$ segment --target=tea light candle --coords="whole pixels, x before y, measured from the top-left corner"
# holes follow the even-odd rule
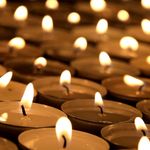
[[[62,104],[61,108],[68,116],[72,122],[74,128],[80,130],[96,134],[96,135],[100,135],[99,131],[100,131],[101,128],[110,124],[112,124],[120,122],[131,122],[138,116],[142,116],[142,114],[136,109],[135,108],[125,104],[118,102],[111,101],[109,100],[105,100],[103,101],[99,92],[96,92],[95,95],[95,101],[94,103],[93,99],[78,100],[74,100],[66,102],[63,104]]]
[[[138,147],[138,143],[140,139],[143,135],[143,133],[142,132],[138,132],[136,129],[134,124],[132,123],[119,123],[111,125],[105,127],[101,130],[101,134],[103,138],[111,143],[111,147],[114,149],[133,149]],[[148,124],[147,126],[149,131],[150,127]]]
[[[19,6],[15,11],[13,15],[11,12],[10,12],[0,15],[1,19],[0,22],[0,26],[11,29],[17,29],[21,27],[24,27],[26,25],[35,25],[37,22],[38,24],[40,19],[37,17],[36,17],[29,15],[28,17],[28,9],[24,6],[23,5]]]
[[[10,58],[19,56],[28,57],[37,57],[42,55],[43,53],[43,51],[39,50],[35,47],[31,45],[26,43],[26,42],[23,38],[19,37],[15,37],[13,38],[9,41],[2,41],[0,44],[0,53],[2,57],[2,59],[5,59],[3,60]]]
[[[73,75],[74,72],[73,69],[72,69],[66,65],[60,62],[55,61],[51,60],[47,60],[43,57],[39,57],[35,59],[33,58],[27,58],[23,61],[22,62],[22,58],[18,58],[9,60],[5,62],[5,66],[6,66],[11,70],[13,70],[14,74],[14,79],[22,82],[27,83],[36,79],[47,76],[54,75],[60,75],[61,73],[64,69],[69,69]]]
[[[145,18],[145,20],[144,18],[141,22],[141,26],[134,26],[127,29],[127,34],[132,36],[143,42],[145,42],[149,43],[150,41],[150,29],[149,28],[150,24],[150,20]]]
[[[7,72],[7,73],[2,76],[1,75],[0,82],[0,101],[6,102],[11,101],[16,101],[20,100],[21,97],[26,86],[26,85],[23,84],[18,82],[12,81],[11,80],[12,76],[12,72]],[[37,93],[34,89],[34,97],[36,97]]]
[[[115,60],[111,60],[109,56],[106,52],[101,52],[99,55],[99,60],[95,57],[90,57],[78,59],[71,62],[71,66],[77,71],[77,73],[79,76],[94,80],[98,81],[102,81],[100,80],[113,76],[123,75],[127,73],[131,74],[132,75],[138,75],[139,73],[139,71],[137,69],[130,66],[128,64],[121,61]],[[90,68],[88,67],[92,65],[93,67]]]
[[[70,61],[75,59],[78,58],[83,57],[87,57],[93,55],[97,53],[97,50],[91,46],[89,46],[87,41],[85,37],[78,37],[74,42],[74,44],[72,41],[65,43],[64,42],[58,45],[58,43],[54,44],[45,43],[42,45],[42,49],[46,51],[46,53],[47,57],[58,60],[62,60],[61,61],[70,63]]]
[[[71,75],[69,71],[68,70],[64,70],[66,71],[63,71],[60,77],[47,77],[35,80],[33,83],[35,87],[35,89],[37,89],[39,93],[39,99],[38,99],[40,103],[44,103],[55,107],[60,108],[61,104],[68,100],[83,99],[92,98],[94,93],[97,91],[100,91],[102,95],[102,96],[106,95],[106,91],[104,87],[98,84],[87,80],[76,78],[71,78]]]
[[[21,102],[0,102],[0,114],[6,113],[7,115],[8,116],[5,115],[1,116],[0,122],[0,126],[1,132],[2,133],[5,135],[9,135],[11,137],[15,137],[22,131],[34,128],[49,127],[54,127],[56,122],[59,117],[64,116],[65,116],[65,114],[59,110],[56,109],[48,106],[35,103],[32,104],[33,97],[34,93],[34,89],[32,83],[28,84],[22,97]]]
[[[0,137],[0,144],[1,142],[0,149],[3,150],[10,150],[8,149],[14,150],[18,150],[17,146],[12,142],[7,139]]]
[[[130,59],[139,57],[149,55],[149,49],[148,45],[141,43],[140,43],[134,38],[130,36],[125,36],[123,37],[119,40],[115,40],[109,41],[109,45],[107,42],[101,43],[100,42],[97,48],[100,50],[104,50],[103,49],[111,56],[115,58],[117,58],[126,60],[130,60]]]
[[[150,56],[146,56],[148,57],[143,57],[131,60],[131,64],[136,67],[141,71],[142,75],[149,77],[150,75],[150,70],[149,72],[150,68]]]
[[[150,110],[149,105],[150,107],[149,103],[150,104],[149,100],[144,100],[139,102],[138,102],[136,106],[143,114],[143,117],[146,123],[150,123],[150,117],[149,112]]]
[[[102,85],[104,85],[112,96],[119,98],[122,101],[126,103],[129,103],[134,104],[139,101],[143,99],[148,99],[150,98],[149,93],[149,88],[150,80],[146,78],[137,78],[127,75],[123,75],[125,76],[117,77],[113,77],[106,79],[102,82]]]
[[[103,150],[108,150],[109,148],[109,146],[107,142],[100,138],[96,136],[86,133],[74,130],[72,130],[71,124],[69,120],[68,122],[68,119],[63,117],[58,120],[56,126],[56,132],[55,129],[44,128],[42,129],[37,129],[24,132],[23,133],[19,135],[19,142],[21,145],[23,147],[29,150],[30,149],[35,149],[39,150],[42,148],[44,148],[46,150],[51,149],[56,150],[60,149],[73,150],[79,149],[82,150],[91,150],[91,149],[95,150],[100,148]],[[65,147],[62,146],[62,142],[64,141],[65,138],[66,143]],[[32,143],[30,142],[33,141]]]
[[[25,28],[20,29],[17,34],[21,36],[28,41],[35,44],[39,44],[38,45],[42,43],[43,42],[48,41],[52,41],[50,42],[55,41],[64,40],[64,36],[66,41],[67,38],[68,40],[70,36],[69,33],[64,30],[60,29],[52,29],[54,28],[53,25],[53,20],[51,16],[47,15],[43,17],[41,24],[41,26],[35,25],[37,26],[28,26]]]
[[[76,28],[72,31],[75,36],[77,37],[82,36],[86,37],[88,41],[94,44],[98,42],[103,41],[103,42],[107,41],[111,39],[117,39],[123,36],[123,32],[122,34],[121,30],[113,28],[114,27],[108,27],[108,23],[106,19],[100,19],[97,24],[96,26],[91,25],[87,26],[83,26],[79,27]]]

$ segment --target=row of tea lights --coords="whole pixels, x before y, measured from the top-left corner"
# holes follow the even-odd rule
[[[28,12],[26,7],[22,6],[15,9],[14,18],[18,21],[12,21],[12,16],[6,19],[7,21],[1,25],[7,27],[17,28],[18,37],[2,43],[0,52],[4,55],[1,61],[5,66],[14,71],[9,73],[5,67],[0,66],[0,93],[1,106],[0,113],[0,134],[14,140],[18,139],[22,149],[79,149],[83,150],[98,149],[131,149],[145,150],[150,149],[149,132],[148,133],[149,125],[146,126],[141,119],[143,113],[144,120],[148,123],[150,122],[149,107],[149,101],[144,99],[149,99],[149,87],[150,83],[149,79],[136,77],[141,71],[144,75],[149,76],[149,68],[150,60],[149,45],[144,44],[149,42],[149,27],[150,21],[144,18],[141,23],[141,27],[133,28],[131,26],[131,31],[126,31],[136,38],[130,36],[123,37],[122,31],[108,26],[107,19],[100,19],[96,27],[93,25],[77,27],[70,33],[61,29],[54,29],[53,20],[48,14],[41,20],[34,20],[39,26],[30,26],[25,23],[28,16]],[[104,10],[107,4],[104,0],[97,2],[97,0],[91,0],[90,5],[92,9],[96,12]],[[78,24],[81,19],[79,14],[73,12],[68,15],[68,21],[72,24]],[[59,3],[55,0],[47,0],[45,4],[47,8],[54,9],[58,9]],[[127,11],[119,11],[118,18],[122,21],[129,20],[129,15]],[[2,148],[6,147],[11,147],[11,149],[17,149],[12,143],[5,139],[0,138],[3,143]],[[102,101],[102,97],[106,96],[107,92],[115,99],[125,103],[107,100]],[[6,1],[1,0],[0,5],[1,9],[5,12]],[[149,6],[149,1],[140,1],[147,10]],[[38,51],[36,45],[40,45],[43,51]],[[85,79],[71,77],[71,74],[76,75]],[[89,46],[89,42],[97,46],[96,51],[93,46]],[[18,58],[15,56],[27,56],[24,58]],[[68,38],[69,42],[64,41],[64,37]],[[118,60],[118,58],[123,58],[125,62]],[[108,41],[115,37],[116,41]],[[143,42],[138,43],[135,38]],[[45,59],[42,55],[52,59]],[[103,83],[102,84],[96,83],[91,80]],[[127,104],[136,105],[136,108]],[[145,57],[138,58],[141,54]],[[18,23],[21,28],[18,31]],[[110,56],[117,58],[112,60]],[[126,62],[131,61],[131,65]],[[15,81],[11,81],[12,76]],[[136,123],[133,125],[134,118]],[[26,41],[31,43],[27,45]],[[78,130],[72,130],[72,127]],[[29,83],[26,87],[25,83]],[[17,101],[21,99],[21,103]],[[35,46],[30,46],[34,43]]]

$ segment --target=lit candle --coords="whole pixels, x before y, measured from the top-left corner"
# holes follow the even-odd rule
[[[0,0],[0,9],[4,9],[5,8],[7,4],[7,0]]]
[[[142,43],[137,41],[134,37],[130,36],[124,36],[119,39],[121,40],[115,40],[109,41],[109,44],[105,43],[101,43],[96,47],[100,50],[105,49],[105,51],[109,53],[110,55],[111,56],[115,58],[123,59],[127,61],[133,58],[136,58],[140,56],[140,57],[143,56],[147,56],[149,54],[150,56],[150,53],[148,45]]]
[[[8,135],[11,137],[15,137],[21,132],[28,129],[35,128],[47,127],[51,127],[55,126],[56,121],[59,117],[64,116],[65,116],[65,114],[59,110],[58,110],[54,108],[39,104],[35,103],[32,103],[34,94],[34,89],[32,84],[30,82],[26,87],[26,88],[20,102],[0,102],[0,113],[6,113],[9,115],[8,116],[4,121],[4,117],[4,116],[1,116],[2,119],[0,119],[0,128],[2,132],[6,135]]]
[[[108,150],[109,148],[109,146],[106,141],[96,136],[86,133],[74,130],[72,130],[72,126],[70,121],[65,117],[61,117],[57,122],[56,125],[56,129],[45,128],[43,129],[37,129],[26,131],[19,135],[19,143],[24,147],[27,149],[33,149],[36,147],[37,150],[39,150],[42,148],[45,150],[51,149],[56,150],[60,149],[73,150],[79,149],[82,150],[92,150],[90,149],[96,150],[100,148],[102,149],[100,150]],[[38,135],[38,137],[35,137],[35,135]],[[31,142],[32,140],[32,144]]]
[[[109,56],[106,52],[103,51],[99,53],[99,59],[93,56],[93,57],[82,58],[72,61],[71,65],[77,72],[79,76],[89,78],[87,79],[91,79],[95,81],[101,81],[103,79],[113,76],[123,75],[127,73],[127,72],[132,75],[133,74],[138,75],[139,73],[139,71],[135,68],[131,68],[128,64],[118,60],[113,59],[112,61]],[[92,65],[94,67],[90,68],[88,67]]]
[[[101,94],[98,92],[96,92],[95,95],[95,99],[88,99],[82,100],[80,99],[76,100],[68,101],[63,104],[62,104],[61,108],[68,116],[72,122],[75,129],[84,131],[89,132],[94,134],[99,135],[99,131],[101,128],[110,124],[112,124],[120,122],[132,122],[136,116],[141,116],[142,114],[136,109],[135,108],[125,104],[119,102],[115,102],[107,100],[102,100]]]
[[[38,78],[54,75],[60,75],[61,73],[64,69],[69,69],[73,75],[74,72],[75,71],[68,66],[60,62],[52,60],[47,60],[43,57],[39,57],[37,58],[27,58],[23,61],[22,62],[22,58],[11,59],[6,61],[5,63],[5,67],[6,66],[12,70],[13,70],[14,74],[14,76],[15,80],[20,81],[24,83],[27,83],[32,81]]]
[[[149,150],[150,148],[150,142],[148,138],[149,137],[144,136],[142,137],[141,138],[138,144],[138,150]]]
[[[68,22],[74,24],[78,24],[80,21],[81,20],[80,15],[76,12],[71,12],[68,16],[67,18]]]
[[[56,0],[46,0],[45,4],[46,8],[54,10],[58,9],[59,5],[59,2]]]
[[[68,70],[64,70],[59,78],[58,76],[55,77],[47,77],[35,80],[33,83],[35,87],[39,92],[39,101],[40,103],[44,103],[52,106],[60,108],[61,104],[68,100],[71,100],[80,98],[82,99],[91,98],[95,92],[95,89],[97,92],[97,90],[101,92],[101,93],[103,97],[106,93],[105,88],[102,87],[102,86],[87,80],[75,78],[71,77],[70,73]]]
[[[106,8],[106,4],[105,0],[91,0],[90,2],[90,6],[92,10],[96,12],[100,12],[104,10]]]
[[[136,103],[137,102],[144,99],[149,99],[149,97],[150,97],[148,93],[149,93],[149,86],[150,80],[146,78],[138,78],[128,75],[123,75],[125,76],[116,77],[112,77],[104,80],[102,83],[107,89],[110,93],[112,95],[115,97],[119,98],[122,101],[126,103],[129,103],[135,105]]]
[[[148,0],[141,0],[141,4],[143,8],[148,9],[150,9],[150,1]]]
[[[123,22],[127,22],[128,21],[130,17],[129,13],[125,10],[120,10],[119,12],[118,10],[117,16],[118,20],[122,21]]]

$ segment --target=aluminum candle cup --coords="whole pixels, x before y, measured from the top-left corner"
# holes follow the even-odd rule
[[[24,83],[27,83],[36,79],[47,76],[56,75],[60,75],[63,70],[68,69],[70,70],[72,74],[74,73],[73,69],[72,69],[66,65],[60,62],[51,60],[47,60],[47,64],[46,66],[39,69],[37,68],[36,70],[36,66],[34,64],[35,58],[27,58],[23,61],[22,62],[22,58],[15,58],[17,59],[12,59],[5,62],[5,66],[6,66],[11,70],[13,70],[14,74],[14,79],[18,81],[20,81]]]
[[[149,77],[150,77],[150,62],[147,62],[147,57],[142,57],[140,58],[139,58],[131,60],[131,64],[140,70],[142,75]]]
[[[83,100],[79,99],[81,100],[74,100],[66,102],[63,105],[62,103],[61,109],[67,114],[71,121],[75,129],[84,131],[88,132],[93,133],[100,136],[100,132],[99,134],[101,128],[106,126],[112,124],[120,122],[133,122],[134,118],[138,116],[142,117],[142,114],[136,109],[135,108],[125,104],[108,100],[104,100],[103,113],[103,115],[101,112],[99,107],[94,104],[94,101],[91,99],[87,100]]]
[[[60,116],[66,116],[63,112],[52,107],[35,103],[33,103],[31,109],[28,111],[26,111],[27,115],[28,116],[24,116],[21,111],[21,104],[18,102],[0,102],[0,114],[7,113],[8,113],[8,117],[6,120],[2,120],[2,116],[1,115],[0,126],[0,134],[4,134],[3,135],[16,138],[18,135],[19,134],[23,131],[35,128],[52,127],[54,127],[56,122]]]
[[[148,123],[150,123],[150,101],[148,100],[145,100],[138,102],[136,106],[138,110],[139,109],[143,114],[143,117],[145,122]]]
[[[7,102],[16,101],[20,101],[21,98],[24,92],[26,85],[18,82],[13,81],[9,81],[11,82],[5,87],[4,88],[0,88],[0,94],[1,92],[0,97],[0,102]],[[34,100],[37,95],[37,93],[35,89],[34,92]]]
[[[79,99],[84,99],[93,98],[93,95],[98,91],[100,92],[102,96],[106,95],[106,91],[104,87],[99,84],[86,80],[77,78],[73,78],[72,77],[71,82],[69,86],[68,84],[69,92],[67,95],[66,90],[59,82],[59,77],[46,77],[44,78],[38,79],[34,81],[33,82],[35,89],[37,89],[38,93],[39,93],[38,98],[37,100],[41,103],[47,104],[54,107],[60,108],[61,104],[65,102],[65,101]]]
[[[139,47],[136,51],[129,49],[123,49],[120,47],[119,40],[115,40],[117,41],[109,41],[109,45],[107,42],[101,43],[100,42],[97,48],[100,50],[104,50],[111,56],[115,58],[124,59],[122,60],[127,60],[127,61],[131,59],[139,57],[144,56],[150,55],[150,53],[148,45],[140,43],[139,42]]]
[[[101,81],[103,79],[114,76],[125,75],[123,74],[137,75],[139,74],[139,70],[134,67],[134,68],[128,65],[128,64],[121,61],[116,60],[112,60],[112,64],[110,66],[106,67],[101,65],[97,57],[90,57],[86,58],[82,58],[72,61],[71,65],[77,72],[78,76],[94,80],[99,81]],[[90,67],[91,66],[93,67]]]
[[[0,149],[3,150],[18,150],[17,146],[12,142],[4,138],[0,137],[0,141],[1,145],[0,143]]]
[[[132,123],[117,123],[119,124],[115,124],[104,127],[101,131],[101,134],[103,138],[109,142],[112,149],[136,149],[139,141],[142,136],[143,136],[142,132],[138,132],[136,129],[134,124]],[[148,124],[147,126],[149,131],[150,127]]]
[[[26,131],[19,135],[18,139],[21,146],[22,147],[27,150],[32,150],[30,149],[36,150],[34,149],[39,150],[43,149],[45,150],[54,149],[52,150],[64,149],[60,147],[59,142],[57,139],[55,131],[55,129],[44,128],[42,129],[38,129]],[[96,136],[86,133],[74,130],[73,130],[71,143],[70,143],[68,147],[64,148],[67,150],[78,150],[76,149],[85,150],[95,150],[99,149],[104,150],[109,150],[109,146],[107,142],[100,138]],[[32,144],[31,142],[32,140]]]
[[[98,51],[94,48],[90,46],[86,46],[88,47],[84,50],[79,49],[81,48],[75,48],[73,45],[73,41],[71,44],[68,42],[72,42],[70,41],[65,43],[63,41],[63,43],[58,45],[58,43],[54,44],[55,43],[49,44],[48,42],[42,45],[42,49],[46,51],[46,55],[49,59],[50,58],[61,61],[69,63],[73,60],[77,58],[84,57],[84,58],[87,57],[98,54]]]
[[[135,87],[127,85],[126,85],[123,80],[123,77],[113,77],[106,79],[102,81],[102,86],[103,84],[111,95],[115,97],[120,99],[118,100],[126,103],[129,103],[134,105],[139,101],[145,99],[149,99],[150,97],[149,93],[150,91],[150,80],[146,78],[140,78],[144,83],[144,85],[141,90],[140,92],[139,87],[140,86],[133,86]]]

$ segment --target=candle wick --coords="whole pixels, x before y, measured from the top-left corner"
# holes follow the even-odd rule
[[[9,46],[8,49],[10,54],[12,55],[14,51],[14,48],[11,46]]]
[[[23,116],[27,116],[27,114],[25,110],[25,108],[22,104],[21,107]]]
[[[141,130],[141,131],[143,135],[143,136],[147,136],[147,135],[145,130]]]
[[[63,84],[63,86],[66,90],[67,95],[71,94],[70,93],[69,87],[65,84]]]
[[[100,106],[98,106],[100,110],[100,113],[103,114],[104,114],[103,108]]]
[[[41,65],[36,65],[38,66],[34,66],[33,70],[36,75],[38,73],[41,74],[43,73],[43,66]]]
[[[144,83],[143,85],[139,87],[137,92],[136,93],[136,94],[140,94],[142,92],[145,85]]]
[[[63,135],[62,137],[64,141],[63,148],[66,148],[67,146],[67,141],[65,136]]]

